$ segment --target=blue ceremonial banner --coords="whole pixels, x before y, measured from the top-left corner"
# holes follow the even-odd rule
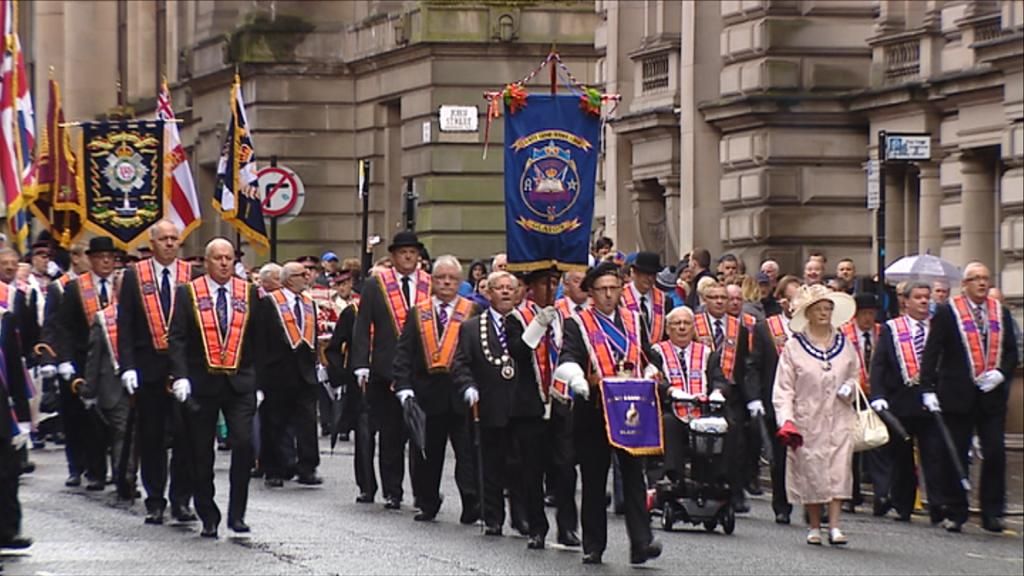
[[[623,378],[606,378],[601,381],[601,392],[609,443],[613,447],[621,449],[634,456],[659,455],[663,453],[663,426],[656,383],[652,380]]]
[[[91,122],[83,124],[84,140],[83,176],[85,193],[86,227],[99,235],[111,237],[118,248],[128,251],[145,239],[145,234],[151,225],[163,217],[163,144],[164,124],[162,120],[132,121]]]
[[[506,105],[504,171],[508,269],[513,272],[530,271],[555,267],[561,270],[586,270],[588,262],[589,241],[594,209],[594,194],[600,134],[600,117],[581,109],[579,95],[546,95],[532,94],[526,97],[526,105],[512,112]]]

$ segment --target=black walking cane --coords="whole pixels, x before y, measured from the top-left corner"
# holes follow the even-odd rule
[[[877,410],[876,412],[880,418],[888,427],[893,434],[905,442],[910,442],[911,438],[896,416],[886,409],[887,410]]]
[[[968,476],[964,469],[954,442],[952,437],[942,417],[941,412],[933,412],[937,425],[960,480],[960,484],[966,494],[970,492],[970,484]]]
[[[129,399],[129,410],[126,425],[125,434],[116,472],[117,477],[116,481],[116,485],[118,493],[123,499],[127,500],[134,501],[136,491],[134,482],[130,482],[128,477],[130,465],[129,461],[133,453],[133,439],[135,432],[137,413],[136,400],[134,394]]]
[[[481,430],[479,412],[479,400],[472,405],[472,416],[474,432],[474,445],[476,453],[477,465],[478,497],[478,501],[480,517],[480,523],[481,531],[483,531],[485,526],[484,501],[484,479],[482,455],[482,445]]]
[[[770,466],[774,464],[773,440],[770,434],[763,414],[758,414],[754,419],[759,431],[763,447],[762,453],[769,465]]]

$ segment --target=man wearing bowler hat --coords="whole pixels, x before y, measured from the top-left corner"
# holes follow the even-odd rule
[[[624,286],[622,294],[622,303],[632,312],[639,315],[641,319],[642,335],[647,346],[651,345],[665,339],[665,316],[672,306],[663,291],[656,287],[656,276],[662,270],[659,255],[653,252],[639,252],[630,268],[630,282]]]
[[[370,409],[371,427],[380,432],[380,449],[379,464],[382,491],[387,509],[400,509],[403,495],[405,433],[401,406],[395,395],[393,368],[397,340],[411,309],[431,297],[431,276],[416,267],[423,247],[414,232],[403,231],[396,234],[388,248],[394,267],[382,269],[378,275],[367,280],[361,293],[361,302],[357,316],[350,360],[357,383],[365,392]],[[361,486],[357,502],[366,503],[373,502],[376,487],[375,482]],[[368,449],[375,450],[372,439]]]

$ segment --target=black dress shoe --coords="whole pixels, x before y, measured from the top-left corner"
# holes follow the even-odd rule
[[[499,525],[487,525],[484,530],[484,534],[487,536],[502,536],[502,527]]]
[[[554,496],[552,495],[546,495],[544,499],[545,508],[546,507],[556,507],[557,503]]]
[[[259,467],[254,467],[250,472],[250,478],[262,478],[264,475],[264,471]]]
[[[898,512],[896,518],[895,516],[895,521],[900,522],[911,522],[911,513],[906,513]]]
[[[284,483],[282,479],[278,478],[273,478],[267,477],[264,481],[265,486],[268,488],[279,488],[283,487]]]
[[[242,520],[229,521],[228,522],[228,528],[237,533],[249,533],[252,529]]]
[[[473,506],[469,507],[464,507],[459,520],[462,525],[471,525],[477,522],[480,517],[480,512],[478,506]]]
[[[775,523],[783,525],[789,525],[791,522],[790,513],[784,513],[780,512],[775,515]]]
[[[33,543],[32,539],[27,537],[19,535],[0,540],[0,549],[24,549],[30,547]]]
[[[737,499],[733,502],[733,508],[735,513],[739,514],[750,513],[750,506],[748,500],[744,497]]]
[[[160,510],[153,510],[149,512],[145,518],[144,523],[148,525],[162,525],[164,520],[164,512],[161,508]]]
[[[339,440],[344,442],[348,442],[350,439],[349,433],[345,432],[347,433],[343,433],[339,434],[338,438]]]
[[[29,461],[22,464],[21,469],[21,474],[29,474],[33,473],[36,469],[36,465],[33,461]]]
[[[179,522],[192,522],[198,519],[195,513],[187,506],[174,505],[172,508],[172,517]]]
[[[86,491],[104,491],[106,484],[103,480],[94,480],[89,482],[86,486]]]
[[[843,512],[851,514],[855,514],[857,506],[853,501],[844,501],[841,506]]]
[[[394,510],[399,510],[401,507],[401,500],[398,498],[393,497],[386,499],[384,506],[385,509]]]
[[[413,517],[414,521],[421,522],[426,522],[433,521],[436,517],[438,511],[420,511]]]
[[[558,543],[561,545],[569,547],[580,547],[581,542],[575,531],[571,531],[560,532],[557,539]]]
[[[763,490],[760,486],[760,482],[756,479],[749,482],[746,488],[747,493],[751,495],[758,496],[763,495]]]
[[[307,485],[319,485],[323,484],[323,478],[315,474],[303,475],[299,475],[296,481],[298,484]]]
[[[201,537],[206,538],[216,539],[218,536],[217,525],[212,523],[204,523],[200,535]]]
[[[543,550],[545,547],[545,536],[535,535],[533,536],[529,536],[527,544],[527,548],[533,550]]]
[[[644,548],[636,551],[632,551],[630,555],[630,563],[635,565],[644,563],[648,560],[658,558],[662,552],[662,546],[660,542],[656,540],[652,540],[651,543]]]
[[[954,533],[960,533],[962,530],[962,522],[955,521],[950,519],[947,519],[942,522],[942,526],[947,532]]]
[[[880,498],[874,502],[873,507],[873,516],[878,517],[884,516],[893,508],[891,500],[884,498]]]
[[[525,520],[519,519],[520,520],[510,522],[511,527],[522,536],[529,536],[529,528],[528,524]]]
[[[68,476],[65,482],[65,487],[79,487],[81,484],[81,474],[72,474]]]
[[[982,524],[983,529],[990,532],[1001,533],[1005,530],[1005,524],[1002,518],[996,517],[983,517]]]
[[[582,564],[594,565],[598,565],[602,564],[602,553],[598,552],[591,552],[583,555],[582,560]]]
[[[374,503],[374,496],[371,494],[365,493],[361,493],[357,496],[356,501],[358,503]]]

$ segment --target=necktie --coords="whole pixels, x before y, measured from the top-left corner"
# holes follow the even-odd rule
[[[724,336],[721,319],[717,319],[715,322],[714,333],[714,345],[715,349],[720,349]]]
[[[108,298],[109,297],[106,284],[108,283],[106,279],[100,279],[101,284],[100,295],[99,294],[101,308],[106,307],[109,301]]]
[[[406,276],[402,278],[402,290],[405,301],[407,308],[411,308],[414,303],[412,297],[410,290],[410,278]]]
[[[680,363],[682,376],[684,384],[684,389],[686,389],[686,384],[689,379],[687,373],[687,367],[685,353],[681,350],[678,355]]]
[[[448,316],[446,310],[446,304],[441,304],[438,309],[437,318],[439,327],[439,331],[443,331],[446,325],[448,320]]]
[[[915,333],[913,337],[913,345],[915,353],[920,361],[926,341],[925,326],[923,322],[917,322],[917,325]]]
[[[972,306],[973,316],[983,347],[987,350],[987,327],[981,306]]]
[[[578,313],[582,311],[584,306],[576,304],[578,305],[575,306],[575,312]]]
[[[503,352],[507,352],[507,341],[504,323],[503,319],[497,318],[495,325],[496,331],[498,335],[500,345]]]
[[[650,328],[650,316],[648,308],[647,297],[642,295],[640,300],[641,310],[641,314],[643,318],[643,323],[646,328]]]
[[[162,275],[159,297],[162,310],[165,319],[169,317],[171,304],[170,273],[168,269],[164,269]]]
[[[223,287],[219,287],[216,305],[216,311],[218,322],[220,335],[222,339],[226,336],[228,325],[227,298],[226,289]]]
[[[863,354],[865,369],[867,370],[870,366],[871,362],[872,350],[872,346],[871,333],[868,331],[864,331],[862,334],[864,344],[863,345]]]
[[[301,332],[303,326],[303,321],[302,308],[300,299],[297,296],[295,299],[294,308],[293,308],[297,326]]]

